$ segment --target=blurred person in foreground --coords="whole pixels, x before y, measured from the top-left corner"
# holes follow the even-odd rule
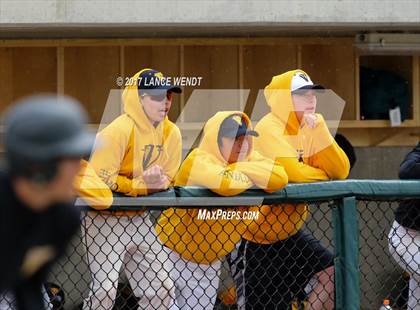
[[[43,291],[43,285],[53,265],[64,253],[67,245],[78,230],[80,221],[79,213],[73,204],[75,194],[73,184],[80,167],[80,159],[90,153],[94,138],[84,130],[86,116],[78,103],[70,98],[51,95],[24,98],[7,111],[4,118],[5,130],[4,144],[6,161],[6,168],[0,172],[0,243],[4,251],[0,258],[0,296],[12,296],[13,303],[9,308],[38,310],[46,308]]]

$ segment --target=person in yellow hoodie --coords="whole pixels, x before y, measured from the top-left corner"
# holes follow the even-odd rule
[[[169,257],[173,260],[175,267],[170,274],[175,283],[176,302],[171,309],[213,309],[216,300],[221,263],[221,259],[234,250],[242,235],[247,229],[248,223],[253,220],[247,207],[234,207],[227,210],[224,217],[221,209],[211,210],[203,208],[199,209],[189,209],[171,208],[163,212],[156,227],[159,237],[166,246],[172,250]],[[218,195],[227,196],[233,196],[239,194],[252,187],[256,186],[268,192],[273,192],[285,186],[288,179],[283,167],[275,164],[273,160],[265,158],[253,149],[253,138],[258,136],[257,132],[252,130],[250,120],[246,114],[236,111],[226,111],[217,113],[207,121],[203,131],[203,137],[198,147],[191,152],[184,161],[175,179],[175,186],[199,186],[207,188]],[[212,198],[208,198],[207,203],[211,204]],[[213,212],[220,212],[219,216]]]
[[[124,113],[97,134],[101,147],[94,150],[90,159],[90,165],[103,182],[114,192],[127,196],[143,196],[159,191],[166,190],[171,184],[180,164],[181,158],[181,137],[179,129],[166,117],[171,106],[173,93],[180,93],[181,89],[170,84],[159,71],[151,69],[144,69],[134,75],[130,80],[135,82],[128,84],[123,93]],[[139,300],[139,309],[168,309],[174,297],[174,285],[168,274],[171,267],[167,251],[158,239],[148,212],[139,211],[111,212],[105,210],[95,214],[89,213],[85,218],[84,237],[87,243],[88,264],[92,279],[89,296],[85,299],[83,309],[112,309],[116,295],[120,270],[124,270],[133,292]],[[97,207],[103,209],[107,207],[106,199],[100,198]],[[87,195],[91,202],[94,195],[91,191]],[[98,191],[99,196],[104,192]]]
[[[236,279],[238,290],[238,304],[241,309],[290,309],[293,300],[305,294],[309,282],[316,283],[308,297],[308,309],[332,309],[334,305],[334,283],[333,254],[308,232],[300,229],[307,215],[307,207],[303,205],[289,205],[282,207],[274,207],[265,212],[272,215],[265,218],[273,228],[281,224],[286,229],[282,234],[280,230],[275,233],[269,229],[253,235],[245,234],[244,239],[239,247],[236,267],[240,270],[237,274]],[[348,158],[332,137],[322,116],[316,113],[316,89],[323,89],[322,85],[314,85],[309,76],[303,70],[294,70],[273,77],[271,83],[264,89],[264,94],[271,111],[258,122],[255,129],[261,134],[255,145],[255,149],[265,156],[274,160],[285,168],[290,182],[312,182],[347,178],[350,166]],[[295,227],[288,227],[293,223]]]

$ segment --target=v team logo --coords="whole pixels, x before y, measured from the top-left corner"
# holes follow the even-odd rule
[[[309,82],[308,76],[304,75],[306,74],[301,73],[300,75],[299,73],[299,77],[300,77],[306,81],[307,82]]]
[[[160,145],[148,144],[144,146],[143,153],[144,151],[142,163],[143,170],[145,170],[152,166],[160,157],[164,146]]]

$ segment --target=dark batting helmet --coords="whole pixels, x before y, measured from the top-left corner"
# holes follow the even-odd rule
[[[79,158],[89,155],[93,146],[94,136],[85,131],[86,114],[77,101],[68,97],[52,95],[44,95],[24,98],[7,111],[4,118],[5,130],[4,142],[7,163],[12,175],[20,175],[33,178],[38,181],[47,181],[55,175],[55,168],[59,160],[63,158]]]

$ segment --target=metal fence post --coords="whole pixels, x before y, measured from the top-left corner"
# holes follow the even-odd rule
[[[358,220],[357,203],[355,197],[346,197],[338,201],[333,211],[334,238],[335,248],[335,283],[336,293],[335,297],[336,309],[345,310],[360,310],[359,251],[359,237]]]

